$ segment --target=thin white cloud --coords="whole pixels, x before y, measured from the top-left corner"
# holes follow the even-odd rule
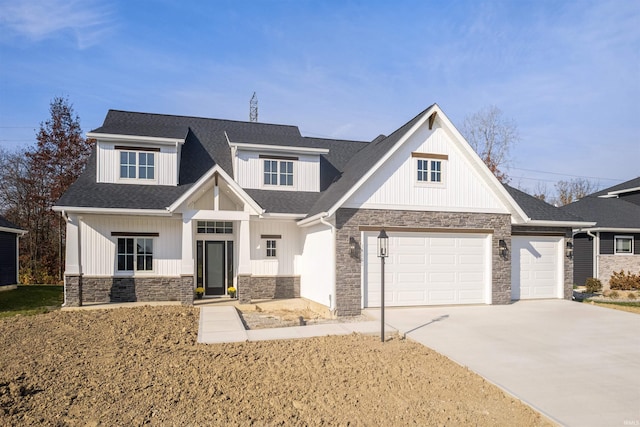
[[[0,27],[4,27],[2,33],[8,36],[24,37],[32,41],[37,42],[64,34],[70,34],[76,40],[78,49],[84,49],[100,42],[109,31],[111,23],[111,14],[108,8],[94,1],[88,0],[33,0],[23,1],[5,0],[0,2]]]

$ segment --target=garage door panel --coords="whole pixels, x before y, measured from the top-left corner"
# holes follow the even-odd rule
[[[489,236],[477,234],[419,233],[389,233],[390,257],[385,260],[385,305],[392,306],[474,303],[485,303],[488,260]],[[365,306],[370,307],[380,306],[380,260],[377,256],[377,233],[365,233],[366,255],[363,278]]]
[[[561,291],[563,279],[562,268],[562,237],[546,236],[513,236],[512,241],[512,299],[525,299],[558,298],[562,295]]]

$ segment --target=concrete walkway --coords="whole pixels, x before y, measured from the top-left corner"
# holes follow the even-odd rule
[[[467,367],[562,425],[573,426],[609,426],[640,425],[640,315],[596,306],[561,300],[541,300],[537,301],[523,301],[504,306],[466,306],[390,309],[385,310],[385,321],[407,337],[425,345]],[[365,310],[371,316],[379,316],[379,309]]]
[[[297,339],[331,335],[347,335],[352,333],[371,334],[380,334],[381,326],[379,321],[371,321],[344,323],[332,323],[292,327],[246,330],[235,307],[231,306],[201,306],[200,311],[200,318],[198,336],[198,342],[207,344],[231,342],[237,342],[271,340]],[[385,326],[385,337],[397,331],[393,327]]]

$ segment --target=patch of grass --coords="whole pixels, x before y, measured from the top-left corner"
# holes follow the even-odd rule
[[[640,314],[640,301],[594,301],[589,299],[584,301],[584,303],[588,303],[608,308]]]
[[[13,290],[0,292],[0,318],[18,315],[31,315],[45,313],[52,310],[60,308],[63,302],[63,286],[34,285],[20,285],[17,289]]]

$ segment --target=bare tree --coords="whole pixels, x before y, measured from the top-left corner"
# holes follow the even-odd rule
[[[520,140],[518,129],[514,121],[503,117],[502,111],[498,107],[491,105],[465,118],[461,128],[461,132],[471,146],[499,180],[504,183],[508,183],[510,179],[502,169],[509,162],[509,152],[511,147]]]
[[[533,197],[546,202],[548,203],[552,203],[552,197],[550,196],[548,188],[546,184],[540,181],[537,181],[532,193]]]
[[[600,186],[599,183],[591,181],[585,178],[576,178],[566,181],[562,180],[557,182],[555,186],[557,191],[557,203],[559,206],[563,206],[578,200],[598,190]]]

